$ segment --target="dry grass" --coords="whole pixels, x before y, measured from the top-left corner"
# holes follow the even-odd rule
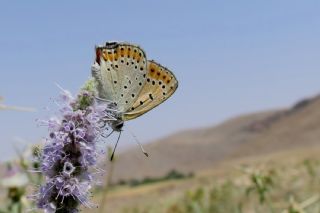
[[[168,212],[178,212],[178,210],[171,210],[182,204],[187,191],[196,192],[199,188],[208,193],[214,188],[218,189],[227,183],[231,184],[231,190],[234,195],[230,199],[230,204],[241,203],[245,212],[255,212],[254,208],[267,212],[271,212],[267,205],[259,205],[258,195],[253,195],[246,198],[245,190],[251,183],[248,174],[243,173],[240,168],[244,166],[248,168],[254,168],[263,171],[274,171],[273,177],[276,181],[275,185],[271,191],[270,196],[274,207],[277,211],[284,210],[289,206],[289,198],[292,197],[301,202],[317,194],[320,187],[320,182],[312,182],[312,178],[308,172],[305,163],[308,160],[313,163],[317,171],[320,172],[320,165],[316,164],[320,161],[319,153],[320,149],[300,149],[263,156],[259,158],[250,157],[239,161],[230,161],[220,165],[216,169],[203,171],[191,179],[169,181],[134,187],[125,186],[112,188],[106,200],[106,212],[153,212],[157,213]],[[99,194],[95,194],[95,200],[99,200]],[[87,212],[95,212],[91,210]],[[225,206],[225,203],[220,204]]]

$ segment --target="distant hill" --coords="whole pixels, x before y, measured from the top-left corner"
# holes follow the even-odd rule
[[[173,169],[183,172],[193,172],[213,168],[218,164],[224,161],[251,156],[259,156],[264,154],[302,147],[320,145],[320,97],[318,96],[313,98],[302,100],[292,107],[288,109],[263,112],[246,115],[231,119],[219,125],[207,128],[188,130],[180,132],[144,146],[151,156],[147,158],[135,147],[117,155],[117,159],[115,163],[114,181],[125,180],[135,178],[151,177],[163,175]]]

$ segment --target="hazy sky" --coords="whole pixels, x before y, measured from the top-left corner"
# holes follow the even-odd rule
[[[180,86],[175,94],[167,102],[136,120],[127,123],[132,131],[144,142],[187,128],[212,125],[238,114],[288,106],[303,97],[317,94],[320,90],[320,1],[283,0],[253,1],[245,0],[209,1],[163,0],[159,1],[145,0],[126,1],[50,1],[23,1],[19,4],[15,4],[11,1],[0,1],[0,96],[4,96],[7,104],[37,107],[37,113],[0,111],[1,124],[0,160],[6,159],[13,151],[12,144],[17,142],[14,138],[21,138],[30,142],[36,142],[47,133],[45,129],[37,127],[35,119],[51,116],[44,109],[59,92],[54,81],[75,94],[90,75],[90,68],[94,55],[94,45],[110,40],[122,40],[138,44],[144,48],[149,59],[154,59],[171,69],[177,76]],[[134,140],[126,133],[122,140],[122,147]]]

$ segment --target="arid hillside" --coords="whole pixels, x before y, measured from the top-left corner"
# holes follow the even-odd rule
[[[149,153],[151,157],[147,158],[135,147],[119,154],[115,163],[113,182],[130,179],[159,176],[163,175],[173,169],[186,173],[210,169],[225,161],[238,159],[250,156],[258,156],[274,152],[287,151],[290,149],[313,146],[320,144],[320,96],[300,101],[290,108],[281,110],[262,112],[236,117],[216,126],[206,128],[189,130],[183,131],[146,145],[145,148]]]

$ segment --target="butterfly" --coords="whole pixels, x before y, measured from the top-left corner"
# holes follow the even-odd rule
[[[147,60],[146,54],[143,49],[136,45],[124,42],[106,42],[105,45],[96,46],[95,51],[96,56],[93,64],[91,68],[92,74],[97,83],[98,99],[107,101],[111,104],[117,113],[115,115],[116,120],[110,121],[110,125],[114,131],[121,132],[125,121],[134,119],[146,113],[162,103],[166,100],[175,92],[178,87],[178,82],[174,74],[167,68],[152,60]]]

